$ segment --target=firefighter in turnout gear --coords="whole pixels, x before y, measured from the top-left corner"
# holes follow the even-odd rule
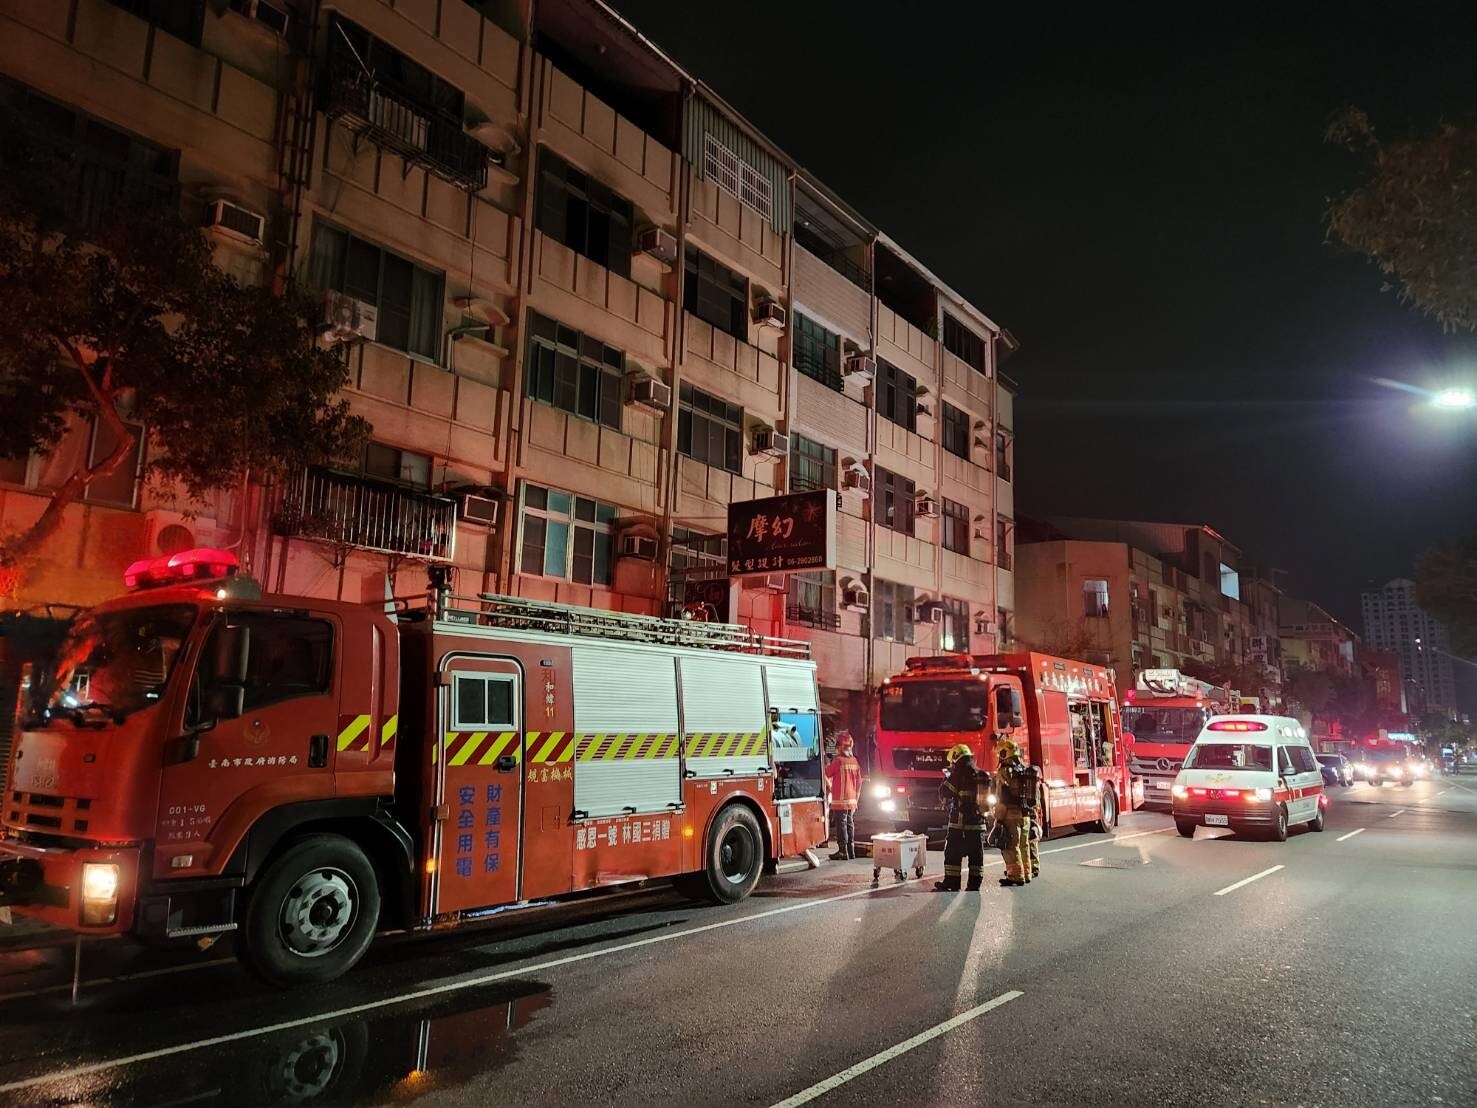
[[[968,891],[979,891],[983,878],[983,860],[985,815],[979,802],[979,792],[989,788],[989,775],[976,770],[970,748],[962,743],[950,749],[947,754],[948,768],[939,790],[940,799],[948,805],[949,823],[944,850],[944,879],[933,886],[938,891],[959,891],[961,887],[962,864],[967,857],[969,864]]]
[[[841,731],[836,734],[836,755],[826,767],[825,778],[837,850],[829,856],[831,860],[843,860],[856,859],[854,820],[860,796],[862,774],[859,762],[854,755],[854,741],[849,732]]]
[[[1023,886],[1039,874],[1039,856],[1032,825],[1035,818],[1039,791],[1039,772],[1022,760],[1018,746],[1014,741],[1005,738],[997,748],[999,772],[997,817],[1005,829],[1005,843],[1002,849],[1006,873],[999,883],[1003,886]]]

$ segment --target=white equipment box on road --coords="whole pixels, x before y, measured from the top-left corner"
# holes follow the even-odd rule
[[[882,869],[892,869],[898,881],[906,880],[907,871],[912,870],[916,877],[922,878],[926,864],[927,840],[926,835],[907,832],[876,834],[871,839],[872,857],[874,866],[873,885],[877,885]]]

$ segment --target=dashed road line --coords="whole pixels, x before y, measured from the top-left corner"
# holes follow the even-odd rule
[[[1394,818],[1408,811],[1405,807],[1389,814],[1388,818]]]
[[[1285,868],[1284,865],[1279,864],[1236,882],[1215,892],[1214,896],[1223,896],[1262,878],[1266,877]]]
[[[1365,828],[1362,827],[1338,837],[1335,841],[1338,842],[1342,842],[1364,832]]]
[[[772,1108],[796,1108],[822,1096],[852,1080],[916,1048],[1024,995],[1020,990],[1010,990],[917,1034],[775,1104]]]

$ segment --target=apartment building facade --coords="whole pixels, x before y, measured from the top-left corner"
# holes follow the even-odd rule
[[[1432,711],[1454,719],[1457,712],[1455,681],[1446,628],[1425,612],[1416,601],[1414,582],[1403,577],[1388,581],[1380,590],[1362,593],[1362,610],[1365,642],[1374,650],[1388,652],[1398,657],[1408,712],[1415,718]]]
[[[154,174],[212,234],[218,262],[244,282],[302,282],[324,295],[325,333],[340,340],[354,409],[373,423],[373,440],[356,466],[302,473],[272,487],[245,483],[186,513],[140,480],[147,450],[77,503],[19,604],[91,603],[115,591],[128,561],[195,545],[228,546],[275,591],[374,602],[423,590],[429,565],[450,566],[458,594],[497,593],[661,615],[688,609],[813,641],[825,699],[841,725],[867,727],[867,692],[910,653],[1000,646],[1013,613],[1012,387],[998,369],[1013,340],[600,2],[477,3],[466,0],[181,0],[0,0],[0,95],[44,126],[63,120],[74,157],[118,179]],[[725,519],[730,502],[822,487],[838,494],[838,569],[802,577],[727,577]],[[23,527],[77,460],[108,450],[96,428],[76,427],[53,458],[32,458],[0,475],[0,522]]]
[[[1282,654],[1278,634],[1277,585],[1242,564],[1241,551],[1208,526],[1067,518],[1030,523],[1017,549],[1018,636],[1036,648],[1080,655],[1085,660],[1114,667],[1127,688],[1141,670],[1163,668],[1234,674],[1246,694],[1276,696],[1282,682]]]
[[[1279,630],[1284,656],[1291,667],[1317,671],[1341,678],[1355,677],[1359,672],[1356,656],[1360,641],[1359,636],[1315,602],[1284,596],[1279,603],[1280,625]]]

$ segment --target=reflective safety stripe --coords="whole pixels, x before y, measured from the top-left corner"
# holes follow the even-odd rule
[[[398,714],[389,716],[381,727],[380,745],[382,749],[391,747],[394,745],[398,730]]]
[[[443,747],[448,765],[491,765],[507,754],[517,761],[532,764],[559,764],[574,761],[623,761],[676,758],[679,746],[676,733],[580,734],[565,732],[527,732],[520,744],[516,732],[445,732],[441,746],[431,748],[432,764],[438,763]]]
[[[688,733],[684,739],[684,749],[688,758],[717,757],[726,758],[760,756],[766,754],[768,749],[768,732],[730,732],[726,733]]]
[[[339,716],[339,731],[337,739],[337,750],[341,752],[353,749],[367,750],[369,745],[369,736],[368,732],[371,717],[367,714],[352,716]]]

